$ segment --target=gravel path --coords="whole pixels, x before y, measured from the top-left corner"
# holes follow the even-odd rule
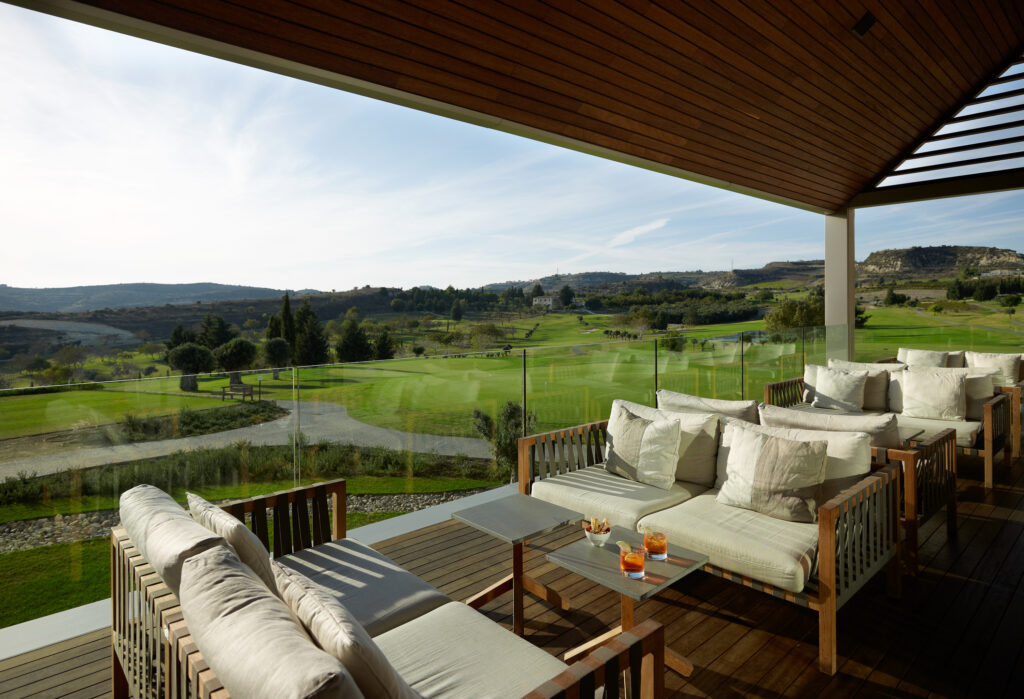
[[[105,510],[94,512],[18,521],[0,524],[0,554],[59,543],[71,542],[108,536],[111,528],[119,523],[118,510]],[[428,493],[347,495],[347,512],[373,513],[384,512],[412,512],[481,492],[486,489]],[[267,514],[272,517],[272,511]]]
[[[289,415],[270,422],[201,436],[101,447],[93,447],[8,461],[0,463],[0,479],[23,472],[43,475],[73,468],[85,468],[163,456],[179,451],[228,446],[239,441],[247,441],[255,446],[291,445],[296,423],[293,401],[277,401],[278,405],[290,411]],[[311,442],[328,440],[368,447],[379,446],[400,450],[453,456],[462,455],[478,458],[490,458],[492,451],[484,439],[409,433],[379,427],[360,422],[349,416],[344,406],[319,402],[299,402],[298,407],[298,423],[304,436]]]

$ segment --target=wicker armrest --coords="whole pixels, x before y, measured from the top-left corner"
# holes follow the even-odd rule
[[[604,448],[607,441],[607,420],[600,421],[520,438],[518,444],[518,480],[520,493],[529,494],[534,479],[542,479],[558,474],[577,470],[602,462],[604,458]]]

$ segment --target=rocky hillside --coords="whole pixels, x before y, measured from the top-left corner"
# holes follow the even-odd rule
[[[1024,255],[1012,250],[989,247],[967,246],[931,246],[873,252],[862,262],[857,265],[857,273],[861,280],[896,275],[902,278],[925,277],[934,278],[957,275],[962,268],[975,267],[981,273],[998,269],[1016,269],[1024,267]]]

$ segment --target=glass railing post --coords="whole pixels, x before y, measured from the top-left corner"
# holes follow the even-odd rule
[[[295,418],[293,424],[293,485],[298,485],[300,473],[301,447],[300,435],[301,427],[301,422],[298,374],[297,367],[291,367],[292,379],[292,390],[293,406]]]
[[[744,332],[740,331],[739,335],[740,351],[740,385],[741,391],[740,400],[745,400],[745,364],[744,341]]]
[[[523,437],[528,436],[527,403],[527,350],[523,348],[522,353],[522,427]]]
[[[658,372],[658,339],[656,338],[653,340],[654,344],[654,382],[655,404],[657,399],[656,399],[658,388],[658,381],[659,377]]]

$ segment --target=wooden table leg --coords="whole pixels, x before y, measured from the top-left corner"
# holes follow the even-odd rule
[[[524,612],[523,585],[523,543],[513,544],[513,566],[512,579],[513,601],[513,631],[518,635],[522,636],[524,631],[524,622],[523,618]]]
[[[684,656],[666,647],[665,650],[665,665],[685,677],[692,675],[694,669],[692,663]],[[631,630],[634,626],[634,600],[626,595],[620,595],[621,617],[621,629],[625,631]]]
[[[472,608],[477,609],[512,589],[512,585],[513,575],[508,575],[503,578],[482,591],[466,599],[465,603]]]

